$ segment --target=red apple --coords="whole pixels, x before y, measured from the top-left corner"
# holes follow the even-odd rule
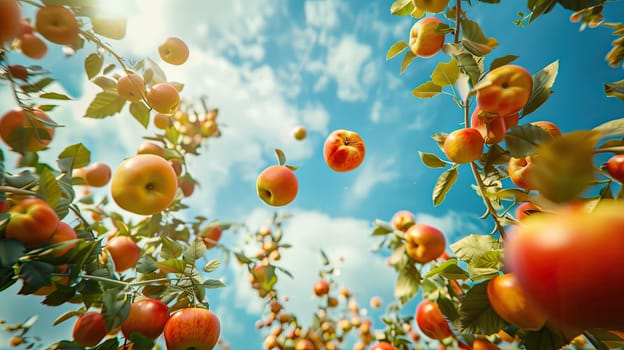
[[[138,300],[131,304],[130,311],[126,319],[121,325],[121,329],[125,337],[129,339],[133,333],[138,333],[148,338],[153,340],[159,337],[162,332],[169,317],[169,310],[167,305],[161,301],[155,299],[148,298],[144,299]]]
[[[444,234],[434,227],[424,224],[414,224],[405,232],[406,246],[406,252],[412,259],[419,263],[423,264],[433,260],[439,257],[444,253],[446,246],[446,240]]]
[[[432,339],[441,340],[450,337],[452,333],[447,320],[444,317],[436,303],[429,300],[423,300],[418,304],[415,317],[416,324],[423,333]]]
[[[358,167],[364,159],[365,155],[365,145],[360,135],[355,132],[347,130],[335,130],[329,135],[325,141],[323,149],[324,154],[324,158],[328,166],[333,170],[339,172],[344,172],[352,170]]]
[[[168,350],[211,349],[216,345],[220,335],[220,322],[216,315],[210,310],[202,308],[186,308],[173,313],[165,325],[164,330],[164,337],[166,344]]]
[[[296,198],[298,191],[298,181],[293,171],[287,167],[282,165],[274,165],[267,168],[259,174],[256,183],[258,197],[271,206],[283,206],[289,204]]]

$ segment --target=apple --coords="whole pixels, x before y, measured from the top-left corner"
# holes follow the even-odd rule
[[[177,177],[174,170],[171,166],[164,158],[151,154],[139,154],[123,161],[114,173],[111,182],[111,191],[114,201],[122,208],[133,213],[141,215],[150,215],[158,213],[164,210],[171,204],[175,197],[177,190]]]
[[[22,16],[20,4],[15,0],[0,0],[0,47],[5,42],[9,42],[18,36],[21,27],[20,25]]]
[[[147,141],[145,142],[144,142],[139,146],[137,150],[137,154],[151,154],[156,155],[160,157],[165,158],[165,151],[163,147],[157,144],[152,142]]]
[[[73,44],[77,41],[79,34],[79,25],[73,13],[68,8],[58,5],[47,5],[42,7],[37,11],[35,23],[36,29],[42,36],[51,42],[61,45],[69,45]]]
[[[535,166],[531,155],[526,157],[518,158],[510,157],[507,168],[509,176],[511,180],[515,185],[528,191],[535,189],[536,187],[531,178],[531,174]]]
[[[452,332],[447,321],[444,317],[436,303],[429,300],[423,300],[418,304],[415,317],[415,320],[418,327],[425,335],[432,339],[441,340],[452,336]]]
[[[486,144],[497,144],[503,140],[507,130],[511,127],[517,125],[519,114],[515,113],[507,116],[489,115],[488,113],[482,112],[478,105],[474,110],[471,117],[471,127],[477,129],[481,134]]]
[[[170,160],[170,163],[175,172],[176,176],[180,176],[182,173],[182,167],[183,165],[181,160],[176,158],[174,158]]]
[[[121,272],[126,270],[135,266],[142,254],[140,249],[134,241],[128,236],[115,236],[108,241],[105,248],[112,259],[114,263],[116,272]]]
[[[153,122],[155,127],[159,129],[164,130],[168,128],[171,124],[171,116],[164,114],[160,113],[156,113],[153,118]]]
[[[429,225],[423,224],[413,224],[405,233],[406,253],[415,261],[422,264],[426,263],[438,258],[445,252],[446,244],[446,240],[444,234],[437,229]]]
[[[487,294],[489,302],[493,309],[502,319],[519,328],[529,330],[538,330],[543,327],[547,319],[545,313],[538,307],[528,299],[524,290],[519,284],[513,273],[506,273],[508,274],[498,275],[489,281],[487,287]]]
[[[97,162],[85,167],[74,170],[72,176],[84,179],[87,185],[93,187],[102,187],[108,184],[111,178],[111,171],[110,167],[106,164],[101,162]]]
[[[151,88],[148,92],[146,97],[149,104],[153,109],[160,113],[167,114],[171,114],[175,112],[180,102],[180,97],[178,92],[176,88],[171,85],[167,83],[158,83]]]
[[[180,65],[184,64],[187,60],[189,56],[189,49],[185,42],[179,38],[175,37],[169,37],[162,43],[158,47],[158,51],[160,56],[162,60],[170,64],[176,65]]]
[[[324,142],[323,152],[326,163],[333,171],[342,172],[350,171],[358,167],[364,159],[365,155],[365,145],[362,139],[358,133],[348,130],[341,129],[333,131],[329,135]]]
[[[194,192],[196,185],[196,181],[191,177],[187,174],[178,178],[178,183],[184,197],[190,197]]]
[[[75,231],[70,225],[64,222],[60,221],[57,226],[55,231],[49,239],[49,243],[52,244],[60,243],[72,240],[78,239],[77,233]],[[56,256],[61,256],[68,252],[75,247],[75,244],[71,244],[61,249],[59,249],[53,254]]]
[[[283,206],[289,204],[296,198],[298,191],[298,181],[296,176],[292,170],[283,165],[273,165],[262,171],[257,178],[256,184],[258,197],[270,206]]]
[[[556,211],[527,217],[522,224],[514,227],[505,240],[505,265],[508,271],[514,273],[520,285],[524,289],[528,299],[544,311],[549,321],[558,327],[584,330],[593,328],[624,329],[624,299],[621,294],[621,286],[624,279],[624,270],[610,267],[618,266],[624,259],[624,214],[624,203],[620,201],[602,200],[591,212],[588,207],[573,204],[563,207]]]
[[[410,29],[409,47],[414,55],[425,58],[431,57],[441,50],[444,44],[445,34],[437,33],[436,31],[438,27],[442,22],[438,17],[424,17],[416,22]]]
[[[0,135],[4,142],[14,150],[21,153],[28,152],[35,152],[46,148],[53,138],[55,129],[43,124],[40,120],[51,122],[51,119],[43,111],[36,109],[26,111],[20,108],[16,108],[3,115],[0,120]]]
[[[216,344],[220,336],[220,322],[218,318],[212,311],[202,308],[186,308],[176,312],[171,315],[164,328],[164,338],[168,350],[208,349],[212,349]]]
[[[222,228],[218,225],[208,225],[200,231],[199,237],[204,243],[207,249],[210,249],[215,247],[220,239],[222,235]]]
[[[295,344],[295,350],[315,350],[317,349],[313,343],[309,339],[301,338],[297,340],[297,342]]]
[[[8,212],[11,216],[10,220],[6,227],[5,237],[15,239],[21,242],[28,248],[41,245],[48,242],[56,230],[59,223],[59,218],[55,211],[44,201],[38,198],[28,198],[22,200],[16,204],[9,208]]]
[[[541,212],[541,209],[536,205],[530,202],[523,202],[516,208],[515,212],[517,220],[521,221],[532,215],[536,213]]]
[[[142,76],[135,73],[130,73],[118,79],[116,86],[118,94],[120,97],[130,102],[137,102],[141,100],[146,96],[147,92],[146,84]]]
[[[23,34],[17,41],[17,46],[22,54],[29,58],[36,59],[41,59],[46,55],[47,51],[47,46],[44,41],[37,36],[33,34]]]
[[[478,160],[483,152],[484,142],[483,136],[481,134],[477,129],[471,128],[463,128],[451,132],[445,139],[443,146],[443,150],[448,159],[458,164],[467,163]]]
[[[477,90],[476,97],[478,106],[484,111],[504,116],[519,112],[527,103],[532,93],[533,81],[531,74],[525,68],[515,65],[504,65],[494,69],[487,73],[480,84],[485,84],[483,87]]]
[[[295,139],[300,141],[305,139],[307,135],[307,132],[304,126],[298,126],[294,128],[292,132]]]
[[[27,81],[28,77],[28,70],[25,66],[21,65],[10,65],[9,67],[8,65],[8,70],[12,78],[21,80],[26,81]]]
[[[391,220],[391,223],[394,229],[404,232],[410,227],[415,224],[415,219],[414,215],[410,212],[406,210],[400,210],[394,214]]]
[[[537,126],[541,128],[547,132],[554,137],[563,135],[559,127],[555,124],[551,122],[547,121],[536,121],[529,124]]]
[[[384,341],[380,341],[372,345],[373,346],[369,349],[372,350],[395,350],[395,346],[394,348],[390,343]]]
[[[423,11],[431,13],[440,13],[445,9],[449,2],[449,0],[415,0],[414,3],[417,8]]]
[[[500,348],[486,339],[480,338],[476,338],[473,342],[472,346],[472,350],[500,350]]]
[[[624,154],[619,154],[615,155],[608,160],[606,164],[606,167],[609,174],[612,177],[617,181],[624,184]]]
[[[315,295],[320,297],[328,294],[330,289],[330,285],[328,281],[324,279],[320,279],[315,282],[313,286],[313,290]]]
[[[169,318],[169,309],[166,304],[159,300],[148,298],[135,301],[131,304],[130,311],[127,317],[123,322],[121,326],[122,333],[128,340],[133,333],[138,333],[150,339],[154,340],[160,336]]]
[[[378,308],[382,306],[382,302],[381,298],[377,296],[373,296],[370,300],[369,302],[371,307],[376,308]]]
[[[107,333],[103,316],[100,312],[91,311],[85,313],[78,317],[78,318],[74,325],[72,333],[74,341],[81,346],[86,347],[94,347],[105,337]]]
[[[217,122],[214,120],[205,120],[201,122],[200,127],[200,128],[202,132],[205,136],[215,136],[218,132],[219,130]]]

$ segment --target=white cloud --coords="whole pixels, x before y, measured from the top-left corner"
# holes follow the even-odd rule
[[[306,1],[304,4],[306,24],[313,27],[320,27],[324,29],[332,29],[336,27],[339,21],[339,3],[335,1]]]
[[[312,291],[312,284],[319,278],[318,272],[322,267],[320,251],[322,249],[333,263],[337,262],[341,274],[334,278],[338,284],[358,292],[357,296],[363,306],[371,296],[392,293],[388,286],[394,285],[394,275],[389,273],[384,257],[370,253],[371,248],[376,242],[370,234],[372,229],[369,221],[346,217],[333,217],[317,211],[292,211],[292,217],[286,220],[283,226],[284,235],[283,242],[292,244],[292,248],[282,250],[282,259],[277,263],[293,274],[294,280],[278,272],[278,281],[277,288],[281,296],[288,296],[289,300],[285,305],[289,310],[300,317],[300,321],[305,324],[311,321],[311,316],[317,305],[317,300]],[[264,303],[250,286],[246,270],[232,263],[235,277],[228,292],[233,293],[237,305],[246,307],[248,313],[261,313]],[[252,212],[245,222],[250,228],[255,229],[267,224],[272,213],[265,209],[257,209]],[[362,278],[362,276],[377,276],[374,280]],[[338,262],[341,258],[344,262]],[[243,242],[242,237],[239,243]]]
[[[387,183],[398,177],[400,175],[396,167],[396,159],[392,157],[388,158],[377,155],[368,155],[361,167],[348,195],[350,199],[344,202],[349,206],[353,206],[365,199],[366,199],[375,187],[381,184]]]
[[[365,74],[364,65],[369,61],[372,51],[371,47],[358,41],[355,36],[348,35],[343,37],[335,46],[330,46],[328,51],[326,73],[337,82],[338,86],[337,96],[341,99],[347,101],[354,101],[366,99],[366,93],[365,84],[374,81],[374,71],[369,71]],[[361,77],[366,75],[366,81]]]

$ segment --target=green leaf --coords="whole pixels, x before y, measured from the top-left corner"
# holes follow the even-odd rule
[[[110,338],[101,343],[92,349],[93,350],[114,350],[118,349],[119,345],[119,341],[116,337],[114,338]]]
[[[13,239],[0,239],[0,267],[11,267],[18,262],[19,258],[23,255],[25,249],[23,243]]]
[[[63,340],[52,344],[45,349],[47,350],[84,350],[85,348],[72,341]],[[46,2],[45,0],[44,3]]]
[[[552,329],[546,326],[538,331],[527,331],[525,337],[523,337],[524,342],[527,349],[543,350],[552,349],[558,349],[567,344],[572,340],[574,336],[565,336],[563,331]]]
[[[286,162],[286,157],[284,153],[281,149],[275,149],[275,154],[278,161],[279,165],[284,165]]]
[[[414,5],[411,0],[395,0],[392,4],[390,10],[391,14],[399,16],[403,16],[408,15],[414,10]]]
[[[412,90],[412,94],[416,97],[419,98],[430,98],[436,96],[441,93],[442,89],[440,86],[430,81],[424,83]]]
[[[72,158],[72,168],[80,168],[88,165],[90,161],[90,151],[82,143],[78,143],[67,147],[58,155],[58,159]]]
[[[195,240],[190,243],[190,246],[185,250],[183,254],[183,258],[187,263],[192,264],[197,260],[203,257],[206,251],[206,247],[202,240]]]
[[[122,289],[116,288],[112,288],[104,292],[102,299],[102,316],[104,316],[104,322],[106,325],[106,330],[110,331],[120,326],[123,321],[127,318],[130,311],[130,299],[126,293],[124,293]]]
[[[19,294],[31,294],[43,286],[49,285],[52,273],[55,271],[55,266],[46,262],[36,261],[29,261],[20,265],[19,272],[19,276],[23,283],[22,287],[18,293]]]
[[[490,65],[489,70],[493,70],[498,67],[506,65],[512,62],[518,58],[518,56],[514,55],[508,55],[494,59]]]
[[[155,84],[160,83],[164,83],[168,81],[165,72],[160,68],[158,64],[151,59],[147,57],[144,61],[145,67],[145,71],[150,70],[151,70],[151,74],[152,76],[150,80],[151,82]]]
[[[457,80],[460,72],[456,61],[454,57],[448,62],[442,62],[438,64],[431,75],[431,81],[435,84],[439,86],[445,86],[454,84]]]
[[[58,204],[61,198],[62,192],[60,186],[53,173],[47,168],[43,168],[43,169],[40,175],[40,185],[37,193],[40,198],[44,198],[47,203],[53,208]]]
[[[102,118],[106,117],[111,116],[120,112],[127,101],[125,100],[118,95],[116,90],[110,90],[106,90],[97,94],[93,101],[89,105],[85,114],[85,117],[94,118]]]
[[[102,55],[95,53],[90,53],[85,60],[84,64],[86,73],[89,80],[96,76],[101,71],[103,64],[104,60]]]
[[[57,317],[53,323],[53,326],[55,326],[74,317],[79,315],[79,311],[78,313],[76,310],[72,310],[64,313]]]
[[[491,52],[492,48],[492,47],[486,44],[479,43],[468,39],[463,39],[461,43],[463,47],[464,47],[473,55],[481,57],[486,55]]]
[[[462,303],[460,309],[460,320],[462,333],[492,334],[497,332],[508,324],[498,316],[490,306],[486,290],[488,282],[484,282],[473,286],[468,290]]]
[[[130,103],[129,110],[131,114],[146,130],[149,124],[150,114],[150,109],[141,101],[137,102]]]
[[[389,49],[386,54],[386,60],[389,60],[393,58],[402,52],[409,46],[407,42],[401,40],[396,42],[389,48]]]
[[[173,258],[172,258],[162,261],[157,261],[155,265],[159,268],[161,272],[166,273],[184,273],[186,265],[185,261]]]
[[[402,304],[406,303],[414,297],[418,292],[420,286],[421,278],[420,274],[413,264],[407,264],[403,269],[399,270],[399,272],[395,286],[394,295]]]
[[[174,127],[170,127],[165,130],[165,138],[170,142],[177,145],[180,134],[179,131],[175,128]]]
[[[430,168],[442,168],[444,167],[448,164],[442,160],[436,155],[432,153],[426,153],[419,151],[419,155],[422,163],[426,166]]]
[[[148,255],[143,255],[138,261],[136,265],[136,269],[138,273],[146,274],[149,273],[153,272],[158,268],[156,265],[156,261]]]
[[[47,93],[44,93],[39,96],[41,98],[47,99],[62,100],[70,100],[72,99],[68,96],[63,94],[51,92]]]
[[[234,252],[234,254],[236,258],[239,263],[244,265],[251,264],[253,261],[246,256],[245,257],[244,253]]]
[[[520,158],[532,155],[535,151],[536,146],[549,140],[553,137],[549,133],[540,127],[529,124],[525,124],[523,125],[517,125],[509,129],[505,135],[505,143],[507,146],[510,155],[515,158]]]
[[[385,222],[378,220],[377,219],[374,223],[374,229],[372,233],[373,236],[383,236],[388,234],[394,232],[394,228],[389,224]]]
[[[468,75],[470,79],[470,85],[475,86],[479,80],[479,78],[482,72],[482,68],[481,67],[473,55],[467,52],[460,52],[454,56],[457,62],[458,67]]]
[[[501,256],[501,252],[497,250],[493,250],[484,253],[477,258],[470,261],[468,267],[468,272],[470,279],[474,281],[478,281],[492,278],[499,274],[499,271],[502,265]]]
[[[400,73],[403,73],[411,63],[413,60],[413,59],[417,57],[411,50],[407,50],[409,51],[406,51],[402,61],[401,66]]]
[[[161,256],[166,258],[173,257],[179,257],[182,253],[184,251],[184,247],[179,243],[166,236],[161,236],[161,241],[163,244],[161,252]]]
[[[76,288],[67,286],[59,283],[54,282],[55,290],[44,299],[42,303],[49,306],[59,306],[64,304],[70,301],[76,294]]]
[[[554,202],[561,203],[578,198],[595,180],[593,161],[593,152],[601,136],[601,132],[584,130],[569,133],[553,138],[548,142],[537,146],[536,155],[533,159],[534,168],[529,177],[529,181],[534,184],[541,195]]]
[[[606,96],[611,97],[615,97],[621,100],[624,100],[624,80],[614,82],[610,83],[606,83],[604,84],[604,88]]]
[[[103,69],[102,73],[106,75],[107,74],[111,73],[116,67],[116,64],[112,63],[110,63]]]
[[[496,239],[489,235],[483,235],[471,234],[450,245],[450,247],[456,257],[462,261],[469,263],[474,259],[478,259],[482,255],[490,251],[501,249],[501,244]]]
[[[603,329],[593,329],[589,332],[592,335],[610,349],[620,348],[624,348],[624,339],[623,339],[611,332],[607,330]]]
[[[438,179],[434,188],[432,197],[434,206],[438,206],[443,202],[446,195],[452,187],[456,181],[458,174],[457,165],[454,165],[449,169],[443,172]]]
[[[537,110],[548,98],[553,92],[552,88],[558,73],[558,59],[533,75],[533,87],[531,95],[527,103],[522,110],[522,115],[523,117]]]
[[[55,82],[53,78],[46,77],[41,79],[36,82],[29,84],[21,85],[20,88],[23,92],[27,93],[31,93],[38,92],[47,87],[50,83]]]
[[[487,39],[484,34],[481,28],[477,22],[465,18],[461,18],[462,39],[463,37],[462,41],[466,39],[472,42],[480,44],[487,44]]]
[[[430,278],[436,275],[440,275],[446,278],[451,280],[456,279],[464,279],[468,277],[468,274],[461,268],[457,264],[457,259],[451,258],[436,266],[432,266],[431,270],[425,276],[425,278]]]
[[[440,296],[435,302],[442,313],[449,321],[454,322],[459,318],[459,313],[455,306],[454,302],[450,300],[450,299],[446,297]]]

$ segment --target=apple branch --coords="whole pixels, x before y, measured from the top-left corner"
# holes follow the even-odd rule
[[[455,13],[456,19],[456,27],[454,35],[454,43],[459,43],[460,26],[461,24],[460,20],[461,12],[461,0],[457,0],[456,5],[456,15]]]

